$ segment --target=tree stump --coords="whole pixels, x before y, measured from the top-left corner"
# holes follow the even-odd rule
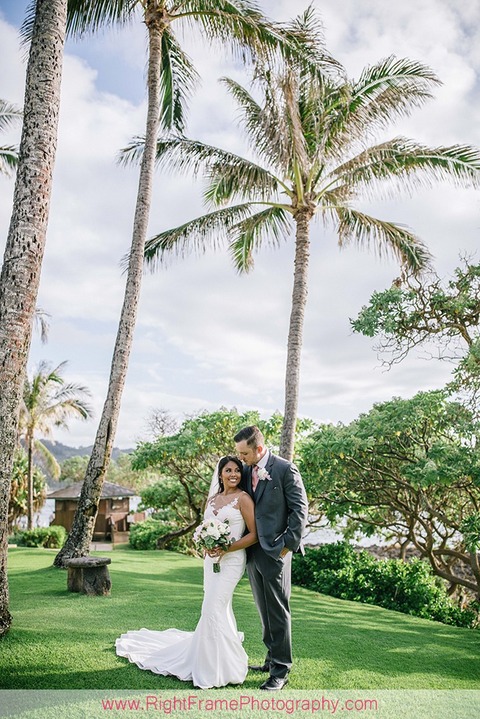
[[[83,593],[89,595],[105,596],[110,594],[111,586],[111,581],[107,564],[111,564],[111,558],[107,557],[79,557],[66,560],[65,565],[68,569],[68,573],[67,586],[69,591]]]

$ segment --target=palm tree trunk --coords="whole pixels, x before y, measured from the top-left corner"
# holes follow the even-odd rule
[[[64,546],[54,559],[54,566],[63,567],[66,559],[88,555],[93,533],[104,479],[111,457],[134,332],[143,271],[144,252],[151,202],[160,108],[161,41],[164,24],[154,7],[145,15],[149,34],[148,90],[148,107],[145,146],[141,165],[130,256],[124,298],[112,361],[110,377],[107,395],[82,489],[80,499],[71,530]]]
[[[29,530],[33,529],[33,510],[34,498],[33,475],[33,433],[29,430],[27,433],[27,462],[28,460],[27,469],[27,520],[28,518],[27,529]]]
[[[7,571],[7,526],[11,476],[17,433],[18,414],[28,355],[47,229],[53,170],[56,148],[63,52],[65,36],[67,0],[37,0],[32,40],[27,69],[23,123],[18,170],[15,185],[13,208],[0,280],[0,636],[9,630],[11,616],[8,609],[9,601]]]
[[[308,272],[310,248],[309,231],[309,223],[313,212],[306,208],[298,211],[295,217],[296,227],[295,267],[288,341],[285,386],[285,406],[279,454],[290,462],[293,458],[295,434],[298,406],[301,354],[303,338],[304,316],[308,290]]]

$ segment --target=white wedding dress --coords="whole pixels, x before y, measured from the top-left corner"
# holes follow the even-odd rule
[[[217,574],[213,570],[213,560],[207,555],[204,561],[204,596],[200,619],[194,632],[183,631],[175,628],[159,631],[144,629],[128,632],[116,640],[116,653],[134,663],[141,669],[164,675],[173,675],[184,681],[192,681],[194,686],[205,689],[243,683],[248,670],[248,659],[242,645],[243,635],[238,632],[232,608],[232,598],[235,587],[244,574],[246,558],[244,549],[225,554],[220,561],[221,570]],[[246,524],[237,506],[238,496],[235,499],[215,512],[210,501],[203,516],[207,519],[213,516],[223,521],[228,518],[231,528],[231,536],[236,539],[242,538]]]

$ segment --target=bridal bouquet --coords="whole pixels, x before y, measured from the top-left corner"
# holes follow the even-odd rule
[[[193,536],[195,542],[200,549],[210,550],[218,548],[225,550],[229,547],[233,540],[231,538],[231,529],[229,525],[228,519],[222,522],[216,519],[212,518],[202,522],[196,529]],[[217,573],[220,571],[219,559],[214,559],[213,571]]]

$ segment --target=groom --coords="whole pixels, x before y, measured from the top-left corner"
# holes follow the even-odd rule
[[[258,542],[247,550],[247,569],[254,598],[261,619],[263,630],[263,641],[268,649],[264,665],[249,668],[271,674],[268,679],[259,688],[266,690],[280,690],[288,683],[288,675],[292,662],[291,635],[291,619],[289,603],[291,588],[291,568],[292,552],[303,551],[301,539],[307,521],[308,507],[305,489],[297,468],[291,463],[273,454],[266,448],[264,438],[257,426],[248,426],[234,436],[237,456],[244,462],[244,481],[247,491],[254,500]]]

